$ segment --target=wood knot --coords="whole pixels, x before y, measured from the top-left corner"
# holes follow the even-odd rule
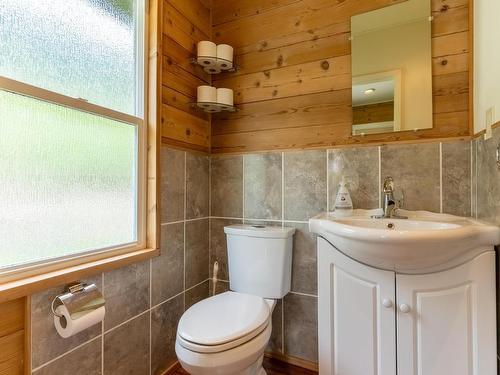
[[[440,8],[440,12],[445,12],[450,9],[449,5],[446,4],[444,5]]]
[[[443,59],[441,62],[442,67],[443,66],[446,66],[448,64],[448,60],[447,59]]]
[[[266,78],[269,78],[271,73],[269,72],[271,71],[267,71],[267,70],[263,72]]]
[[[283,65],[283,60],[284,60],[282,55],[280,55],[277,60],[277,66],[280,67]]]
[[[300,26],[301,22],[300,20],[299,20],[295,22],[295,26],[297,27]]]
[[[191,131],[188,127],[188,129],[186,129],[186,135],[189,136],[191,135]]]
[[[278,90],[273,90],[272,95],[274,97],[278,95]]]
[[[330,65],[328,61],[326,61],[326,60],[321,63],[321,68],[324,70],[328,70]]]
[[[266,41],[262,41],[261,44],[262,47],[265,48],[268,46],[268,42]]]

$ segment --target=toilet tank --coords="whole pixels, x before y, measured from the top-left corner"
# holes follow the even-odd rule
[[[232,291],[256,295],[266,298],[278,299],[284,297],[291,289],[291,275],[293,240],[295,228],[257,225],[231,225],[224,228],[227,238],[228,259],[230,287]]]

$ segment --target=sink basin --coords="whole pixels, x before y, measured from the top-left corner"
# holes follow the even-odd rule
[[[327,240],[338,250],[348,256],[360,262],[377,268],[412,274],[435,272],[453,267],[468,261],[485,251],[491,250],[492,246],[500,244],[500,227],[486,224],[473,219],[424,211],[416,211],[398,210],[398,214],[408,217],[408,219],[377,219],[370,216],[382,214],[380,210],[354,210],[349,216],[337,215],[333,213],[325,213],[312,218],[309,222],[310,231],[319,235]]]

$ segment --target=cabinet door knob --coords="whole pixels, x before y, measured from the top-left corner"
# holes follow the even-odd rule
[[[409,305],[402,303],[404,304],[400,304],[399,308],[402,313],[406,313],[410,312],[411,309]]]
[[[391,308],[393,305],[392,301],[390,299],[387,298],[383,299],[382,304],[382,305],[387,308]]]

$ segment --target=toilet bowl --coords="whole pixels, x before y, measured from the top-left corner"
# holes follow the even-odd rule
[[[244,293],[230,292],[225,292],[197,303],[185,312],[179,323],[175,348],[178,359],[183,368],[193,375],[224,375],[228,374],[255,375],[264,375],[265,371],[262,367],[263,355],[272,331],[271,317],[276,301]]]
[[[178,325],[175,348],[179,362],[186,371],[193,375],[266,375],[262,365],[264,352],[270,339],[272,328],[272,313],[277,299],[283,298],[290,290],[291,281],[292,239],[295,229],[269,226],[232,225],[224,228],[227,238],[230,291],[210,297],[191,306],[182,316]]]

